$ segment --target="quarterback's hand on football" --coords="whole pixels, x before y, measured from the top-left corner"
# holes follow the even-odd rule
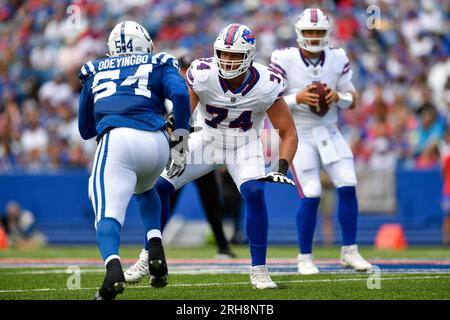
[[[276,183],[291,184],[289,185],[295,186],[295,185],[294,181],[293,181],[286,176],[287,171],[289,166],[287,160],[283,159],[280,159],[278,163],[278,170],[276,171],[271,172],[268,174],[262,177],[258,178],[258,181],[264,181],[269,182]]]
[[[188,147],[188,140],[189,134],[186,130],[180,129],[176,129],[170,137],[170,155],[166,167],[168,177],[172,178],[176,176],[181,176],[184,172],[187,161]]]
[[[332,89],[330,87],[326,86],[327,95],[325,97],[327,104],[330,105],[337,102],[339,99],[338,93]]]
[[[310,91],[316,89],[316,85],[310,84],[302,91],[296,94],[296,102],[299,104],[305,104],[314,107],[318,107],[319,105],[319,95]]]

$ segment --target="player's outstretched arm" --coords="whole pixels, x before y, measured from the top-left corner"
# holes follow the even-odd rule
[[[278,130],[281,139],[279,157],[288,161],[289,165],[292,161],[296,152],[298,143],[297,134],[294,121],[291,114],[290,110],[285,101],[283,97],[281,97],[267,110],[267,114],[274,128]]]
[[[296,128],[289,108],[284,99],[281,97],[268,109],[267,114],[274,128],[278,130],[281,141],[280,145],[278,169],[274,172],[272,172],[265,176],[258,179],[258,180],[263,181],[296,185],[293,181],[286,176],[288,168],[294,157],[296,152],[298,142]]]
[[[190,86],[188,86],[189,96],[190,94],[190,100],[191,112],[192,114],[198,104],[199,100],[199,99],[198,95],[194,92]]]
[[[176,133],[181,131],[176,129],[171,136],[171,149],[170,158],[166,167],[167,171],[167,176],[171,178],[182,175],[186,166],[188,149],[188,139],[189,133],[193,132],[194,127],[189,129],[186,133],[186,130],[182,131],[180,135]],[[198,103],[199,99],[196,93],[188,86],[189,98],[191,109],[190,107],[191,112],[194,110]],[[175,120],[173,115],[169,117],[168,122],[172,124],[172,129],[175,129]]]
[[[84,84],[80,97],[78,115],[78,126],[80,134],[83,139],[87,140],[96,136],[97,134],[92,100],[88,91],[88,86]]]
[[[185,129],[187,132],[189,129],[190,110],[189,101],[189,94],[184,80],[179,74],[176,68],[169,64],[164,66],[164,72],[162,82],[165,97],[172,101],[173,105],[174,120],[175,124],[175,129]]]

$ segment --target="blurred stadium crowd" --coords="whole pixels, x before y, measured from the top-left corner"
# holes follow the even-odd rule
[[[212,56],[212,44],[220,28],[232,22],[247,24],[257,35],[257,62],[269,63],[272,51],[280,47],[296,46],[293,24],[301,11],[309,5],[319,6],[334,18],[333,45],[345,48],[351,60],[355,83],[361,95],[360,106],[355,110],[340,113],[340,126],[353,145],[357,166],[391,170],[398,164],[416,168],[427,168],[439,166],[440,160],[450,149],[450,71],[450,34],[449,30],[450,2],[443,0],[417,0],[413,1],[383,0],[302,1],[298,0],[247,0],[231,1],[209,0],[176,1],[172,0],[80,1],[0,1],[0,172],[21,169],[33,171],[89,167],[96,142],[82,143],[77,127],[77,113],[80,84],[77,78],[80,66],[90,59],[103,57],[107,51],[106,40],[114,25],[122,19],[134,20],[145,26],[152,36],[157,51],[165,51],[180,57],[185,51],[195,57]],[[368,28],[368,5],[378,5],[381,13],[378,28]]]

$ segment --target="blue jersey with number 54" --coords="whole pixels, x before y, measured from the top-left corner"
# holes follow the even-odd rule
[[[156,54],[140,54],[112,57],[88,62],[82,66],[79,77],[83,85],[80,100],[78,123],[81,136],[86,139],[101,135],[107,128],[116,127],[126,127],[149,131],[155,131],[164,129],[166,125],[162,114],[164,99],[170,99],[174,104],[175,128],[188,129],[190,113],[189,94],[185,82],[179,74],[177,61],[170,55],[163,53]]]

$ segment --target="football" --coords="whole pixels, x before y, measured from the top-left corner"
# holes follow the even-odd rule
[[[316,81],[312,82],[313,85],[317,85],[315,89],[311,90],[312,93],[315,93],[319,95],[319,105],[318,107],[314,106],[310,106],[311,112],[312,112],[318,116],[322,117],[325,116],[329,109],[329,106],[325,98],[327,94],[326,85],[318,81]]]

